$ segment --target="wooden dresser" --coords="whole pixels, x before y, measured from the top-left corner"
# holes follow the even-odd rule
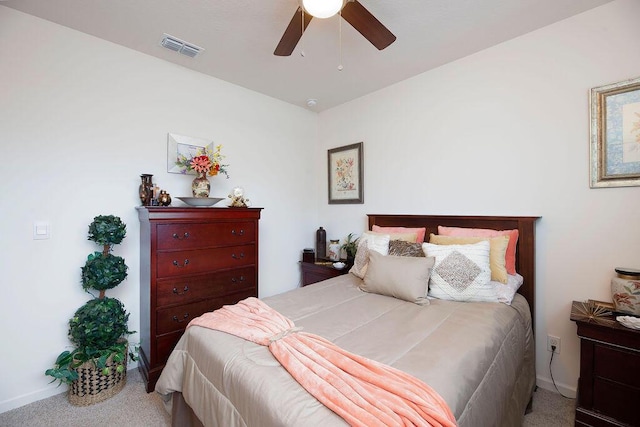
[[[640,341],[640,331],[627,328],[618,323],[613,317],[592,319],[585,318],[580,309],[582,303],[573,301],[571,319],[577,323],[577,333],[580,338],[580,376],[578,386],[578,398],[574,425],[599,427],[608,426],[640,426]]]
[[[190,320],[202,314],[251,296],[258,297],[258,224],[261,208],[156,207],[138,207],[140,230],[140,353],[139,368],[146,383],[146,392],[152,392],[170,353],[183,333]]]

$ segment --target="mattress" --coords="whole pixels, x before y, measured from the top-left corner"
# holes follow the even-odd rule
[[[429,305],[421,306],[390,297],[363,292],[357,287],[361,280],[350,273],[262,300],[291,320],[306,331],[326,338],[345,349],[404,371],[427,383],[446,400],[460,426],[519,426],[535,385],[534,348],[528,304],[521,295],[517,295],[510,306],[502,303],[456,302],[432,299]],[[168,401],[176,391],[197,417],[194,424],[201,423],[206,426],[299,426],[304,425],[345,426],[345,421],[323,405],[301,387],[274,358],[267,348],[225,333],[195,326],[187,330],[172,353],[156,386],[156,390]],[[185,419],[173,419],[174,425],[185,425]]]

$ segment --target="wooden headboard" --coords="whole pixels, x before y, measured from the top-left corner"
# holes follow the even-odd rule
[[[506,230],[519,229],[519,234],[516,252],[516,271],[523,276],[524,282],[518,291],[528,301],[531,311],[532,321],[534,326],[535,302],[535,221],[540,217],[502,216],[460,216],[438,215],[418,215],[368,214],[368,226],[369,230],[375,225],[386,227],[426,227],[425,241],[428,241],[430,233],[437,234],[438,226],[493,229],[498,230]]]

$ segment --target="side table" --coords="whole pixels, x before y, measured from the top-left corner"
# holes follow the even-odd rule
[[[575,418],[575,426],[640,426],[640,412],[637,407],[640,399],[640,330],[626,328],[615,320],[615,316],[601,317],[593,317],[584,312],[584,303],[573,301],[570,319],[577,323],[577,333],[580,339],[580,376],[578,384],[578,397]]]
[[[341,275],[345,274],[349,272],[350,266],[346,266],[342,269],[337,269],[332,266],[332,262],[316,261],[315,263],[307,262],[300,262],[302,278],[302,286],[306,286],[324,280]]]

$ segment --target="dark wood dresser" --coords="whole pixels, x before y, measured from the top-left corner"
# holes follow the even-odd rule
[[[140,230],[140,353],[139,368],[146,383],[146,392],[152,392],[170,353],[183,333],[188,322],[202,314],[251,296],[258,297],[258,224],[261,208],[157,207],[138,207]]]
[[[580,376],[578,386],[578,398],[575,419],[575,426],[640,426],[640,331],[624,327],[616,321],[614,317],[590,319],[581,312],[582,303],[574,301],[572,306],[571,319],[577,323],[577,333],[580,338]]]

